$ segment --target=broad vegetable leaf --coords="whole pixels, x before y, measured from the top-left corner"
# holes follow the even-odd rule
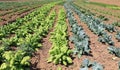
[[[93,62],[87,59],[84,59],[81,66],[80,70],[88,70],[91,66],[92,68],[92,70],[103,70],[103,66],[100,64],[96,62]]]
[[[116,55],[114,56],[120,57],[120,48],[118,48],[114,46],[110,46],[109,48],[108,46],[108,49],[110,53]]]

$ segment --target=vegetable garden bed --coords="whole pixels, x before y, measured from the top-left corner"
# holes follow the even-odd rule
[[[8,24],[0,26],[0,70],[89,70],[87,69],[94,70],[119,70],[120,68],[120,46],[119,48],[120,42],[120,32],[118,26],[117,28],[113,25],[107,24],[90,12],[82,8],[80,8],[75,4],[74,4],[70,1],[62,2],[64,1],[55,1],[57,2],[52,2],[48,4],[44,4],[44,5],[36,9],[27,15],[23,17],[18,19],[10,24]]]

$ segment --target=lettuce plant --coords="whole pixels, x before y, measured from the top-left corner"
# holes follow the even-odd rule
[[[72,52],[68,47],[67,32],[66,33],[67,27],[65,19],[66,18],[65,15],[65,11],[62,9],[61,9],[58,16],[58,21],[53,32],[51,34],[50,40],[52,43],[52,47],[49,52],[50,56],[48,59],[48,62],[52,62],[56,64],[62,64],[67,65],[72,63],[72,60],[70,56]]]
[[[7,69],[14,70],[23,70],[27,68],[28,65],[29,67],[30,63],[29,64],[30,57],[29,56],[25,56],[25,52],[24,52],[20,50],[19,50],[15,52],[13,51],[9,51],[3,52],[5,53],[1,56],[4,58],[4,62],[1,64],[0,69],[1,70],[9,70]],[[25,68],[22,67],[27,67]]]

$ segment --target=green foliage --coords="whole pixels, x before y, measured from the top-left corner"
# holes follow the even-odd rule
[[[106,33],[105,33],[97,39],[99,40],[97,41],[104,43],[106,43],[110,45],[114,45],[114,42],[112,40],[112,36],[111,36]]]
[[[42,7],[37,9],[23,18],[20,18],[16,20],[16,21],[11,23],[10,25],[10,23],[6,25],[0,27],[0,39],[1,39],[10,35],[11,34],[17,34],[19,36],[23,37],[27,35],[28,33],[32,33],[30,32],[35,29],[32,29],[36,26],[39,26],[41,21],[43,20],[43,17],[44,19],[47,15],[47,14],[51,8],[56,4],[54,3],[50,4],[49,4],[45,6],[45,5]],[[34,22],[34,26],[33,24]]]
[[[114,46],[110,46],[109,48],[108,46],[108,49],[110,53],[116,55],[114,56],[120,57],[120,48],[118,48]]]
[[[42,46],[39,42],[39,40],[42,38],[40,36],[35,34],[33,35],[29,35],[31,34],[27,35],[24,39],[22,38],[19,39],[17,45],[20,46],[21,49],[26,52],[30,55],[33,55],[31,53],[35,51],[36,49],[41,47]]]
[[[0,70],[30,70],[29,68],[30,64],[29,59],[30,61],[30,57],[34,51],[35,52],[39,48],[42,46],[40,42],[40,41],[43,37],[44,36],[46,35],[48,31],[52,26],[53,25],[56,14],[54,10],[51,12],[47,18],[46,17],[53,6],[56,6],[54,5],[60,2],[55,2],[53,3],[47,4],[35,11],[28,15],[22,19],[18,19],[17,21],[12,24],[5,25],[3,28],[7,28],[5,29],[9,32],[8,34],[12,33],[16,36],[9,37],[8,35],[9,38],[5,38],[8,36],[2,36],[1,45],[3,47],[0,47],[0,63],[3,63],[0,66]],[[14,49],[15,46],[15,51],[10,48],[14,47],[12,48]],[[37,15],[34,17],[32,16]],[[23,23],[27,22],[26,23],[26,24]],[[10,29],[10,30],[8,29],[9,27]],[[10,28],[11,27],[13,28]]]
[[[102,65],[96,62],[93,62],[87,59],[84,59],[81,66],[80,70],[88,70],[90,66],[91,68],[92,66],[92,70],[103,70],[104,69]]]
[[[118,70],[120,70],[120,60],[118,63]]]
[[[76,25],[76,27],[71,28],[73,29],[77,29],[74,31],[75,30],[72,31],[74,34],[72,38],[71,37],[71,41],[75,44],[74,54],[78,54],[78,55],[80,58],[82,54],[89,54],[90,52],[89,42],[89,38],[85,33],[82,28]]]
[[[62,70],[62,68],[60,67],[58,67],[57,70]]]
[[[93,2],[89,2],[89,4],[91,4],[104,7],[109,8],[115,10],[120,10],[120,7],[116,5],[105,4],[103,3]]]
[[[16,46],[17,45],[16,42],[18,42],[18,38],[15,36],[16,37],[6,38],[2,38],[1,42],[2,40],[2,45],[6,47],[11,46]]]
[[[103,34],[106,26],[99,18],[95,18],[93,14],[90,13],[92,12],[87,12],[86,10],[83,14],[82,9],[78,8],[78,6],[76,6],[76,5],[71,3],[72,5],[71,4],[71,9],[72,9],[77,13],[81,20],[85,22],[91,31],[99,36]],[[86,11],[88,14],[85,14]]]
[[[106,16],[100,15],[97,17],[104,21],[108,21],[110,19],[105,17]]]
[[[120,40],[120,33],[119,30],[115,36],[115,37],[119,42]]]
[[[80,56],[84,54],[89,54],[90,52],[89,42],[89,38],[85,33],[82,27],[77,25],[79,24],[77,23],[75,18],[74,17],[73,13],[72,12],[69,8],[69,5],[66,4],[64,5],[67,11],[67,14],[70,25],[72,27],[72,31],[74,34],[72,35],[74,36],[69,39],[75,44],[74,54],[78,54],[78,57],[82,57]]]
[[[33,7],[35,5],[41,5],[49,3],[56,2],[56,0],[39,0],[33,1],[35,0],[28,0],[30,1],[26,1],[14,2],[16,1],[12,2],[14,1],[8,2],[0,2],[0,10],[8,10],[12,9],[15,10],[21,7],[26,6]]]
[[[4,62],[3,61],[3,60],[2,56],[5,50],[5,47],[1,46],[0,47],[0,63]]]
[[[73,10],[74,12],[75,10],[75,13],[79,16],[80,20],[81,20],[86,23],[89,29],[95,34],[99,36],[98,42],[99,41],[103,43],[106,43],[110,45],[114,45],[114,43],[111,38],[113,37],[111,36],[110,36],[104,31],[106,30],[110,32],[115,32],[116,30],[114,26],[112,25],[107,25],[102,22],[99,18],[94,17],[94,15],[89,12],[85,11],[83,12],[82,13],[82,9],[77,6],[76,5],[72,3],[68,3],[68,5],[66,5],[68,8],[69,10],[69,8]],[[72,23],[77,23],[74,21],[76,20],[72,21]],[[89,13],[87,14],[85,14],[85,12]],[[75,19],[73,17],[70,19]],[[68,14],[71,15],[71,14],[72,13]],[[68,17],[69,19],[69,16]]]
[[[30,60],[30,56],[25,56],[25,52],[21,51],[23,50],[19,50],[15,52],[11,51],[9,51],[3,52],[5,53],[1,56],[6,60],[3,61],[5,62],[1,64],[0,70],[9,70],[7,69],[14,70],[23,70],[25,69],[21,67],[29,66],[30,65],[29,60]]]
[[[72,52],[68,47],[68,41],[66,37],[67,37],[67,31],[66,33],[67,27],[65,19],[66,19],[65,13],[63,9],[60,9],[59,15],[58,16],[58,20],[54,30],[55,31],[51,33],[50,41],[52,42],[52,47],[49,52],[50,56],[48,59],[48,62],[52,62],[56,64],[62,63],[61,64],[67,65],[72,63],[72,58],[71,60],[70,55]]]
[[[111,23],[115,26],[116,26],[120,27],[120,22],[116,21],[118,22]]]
[[[116,29],[113,25],[109,24],[111,25],[106,25],[106,30],[110,32],[116,32]]]

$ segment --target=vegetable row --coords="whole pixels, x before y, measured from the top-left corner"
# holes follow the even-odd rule
[[[48,62],[52,62],[56,64],[62,64],[67,65],[72,63],[72,60],[70,56],[72,52],[68,47],[67,32],[67,31],[66,16],[64,15],[66,15],[64,9],[60,9],[59,14],[58,12],[58,17],[57,22],[55,26],[54,30],[55,31],[51,32],[50,42],[51,40],[52,45],[51,49],[49,51],[50,57],[48,58]]]
[[[100,19],[96,18],[91,14],[85,14],[80,11],[77,7],[78,6],[72,5],[74,6],[69,6],[77,13],[81,20],[85,22],[90,30],[95,34],[99,36],[98,42],[99,41],[103,43],[109,44],[110,45],[114,45],[114,42],[112,40],[112,36],[111,35],[107,35],[109,34],[104,30],[106,30],[110,32],[115,32],[116,30],[113,25],[105,25]]]
[[[84,54],[89,54],[90,53],[90,49],[89,45],[90,43],[88,42],[90,42],[89,38],[86,34],[82,27],[78,25],[78,24],[75,18],[74,19],[73,11],[72,13],[71,8],[70,10],[68,6],[69,6],[67,3],[63,6],[65,6],[67,12],[67,16],[71,27],[73,29],[71,31],[73,32],[73,36],[69,39],[75,44],[74,54],[78,54],[78,57],[82,57],[80,56]]]
[[[71,30],[73,33],[73,35],[70,39],[75,45],[74,53],[79,55],[78,56],[80,59],[81,55],[86,54],[86,55],[90,54],[90,50],[91,50],[89,46],[90,45],[90,41],[89,37],[85,34],[85,32],[82,27],[83,26],[79,26],[76,19],[75,19],[74,15],[72,11],[69,7],[69,4],[66,3],[64,6],[66,8],[67,14],[68,19],[71,27],[73,29]],[[86,59],[84,60],[83,61],[81,65],[79,70],[88,70],[91,66],[92,68],[92,70],[99,70],[97,69],[102,70],[103,70],[103,66],[100,64],[96,62],[91,62],[90,60]]]
[[[55,2],[57,3],[52,3],[45,5],[41,8],[37,10],[37,11],[33,13],[30,13],[33,15],[28,15],[31,16],[37,15],[37,16],[33,18],[31,17],[31,22],[27,22],[25,23],[24,21],[24,26],[21,25],[16,31],[12,30],[15,32],[14,37],[10,37],[10,39],[8,38],[9,39],[5,38],[2,38],[2,41],[0,49],[0,70],[10,70],[8,69],[13,70],[31,70],[29,69],[30,63],[30,59],[32,55],[36,50],[42,46],[41,43],[40,44],[42,38],[46,35],[48,31],[52,26],[54,22],[56,14],[54,10],[48,15],[50,16],[47,16],[47,12],[49,12],[53,6],[59,2]],[[22,21],[21,24],[23,24]],[[37,12],[39,12],[38,14]],[[20,20],[22,20],[21,18]],[[35,13],[36,13],[36,14],[34,14]]]
[[[82,21],[86,23],[88,26],[88,27],[91,31],[99,36],[98,41],[99,41],[105,44],[106,43],[111,46],[108,47],[108,49],[110,52],[114,52],[115,53],[112,53],[116,55],[116,53],[119,58],[118,54],[119,56],[120,54],[119,52],[120,50],[114,46],[114,42],[112,40],[112,36],[107,34],[108,33],[104,30],[107,30],[109,32],[117,32],[117,34],[115,36],[118,41],[119,41],[119,35],[120,37],[119,33],[120,33],[113,25],[107,25],[102,22],[102,21],[97,18],[96,18],[91,14],[85,14],[80,11],[80,9],[78,9],[78,7],[73,4],[73,6],[70,6],[78,15]],[[110,50],[109,47],[110,49],[112,44],[112,47],[115,47]]]
[[[40,16],[40,14],[44,16],[42,18],[41,16],[40,18],[39,16],[39,23],[42,19],[43,21],[43,18],[45,18],[47,16],[47,14],[49,11],[49,9],[52,9],[50,8],[54,6],[51,4],[47,5],[47,6],[44,5],[43,7],[39,8],[33,12],[29,14],[23,18],[20,18],[18,19],[14,22],[8,24],[0,27],[0,39],[7,37],[9,37],[11,34],[15,34],[15,31],[16,33],[18,29],[25,26],[27,22],[28,23],[36,21],[35,20],[35,18],[37,18],[39,13]],[[46,7],[48,6],[50,7]],[[42,14],[41,12],[42,10]],[[45,17],[44,15],[46,15]],[[44,6],[45,6],[45,7],[44,8]],[[33,20],[34,20],[34,21],[33,21]]]

